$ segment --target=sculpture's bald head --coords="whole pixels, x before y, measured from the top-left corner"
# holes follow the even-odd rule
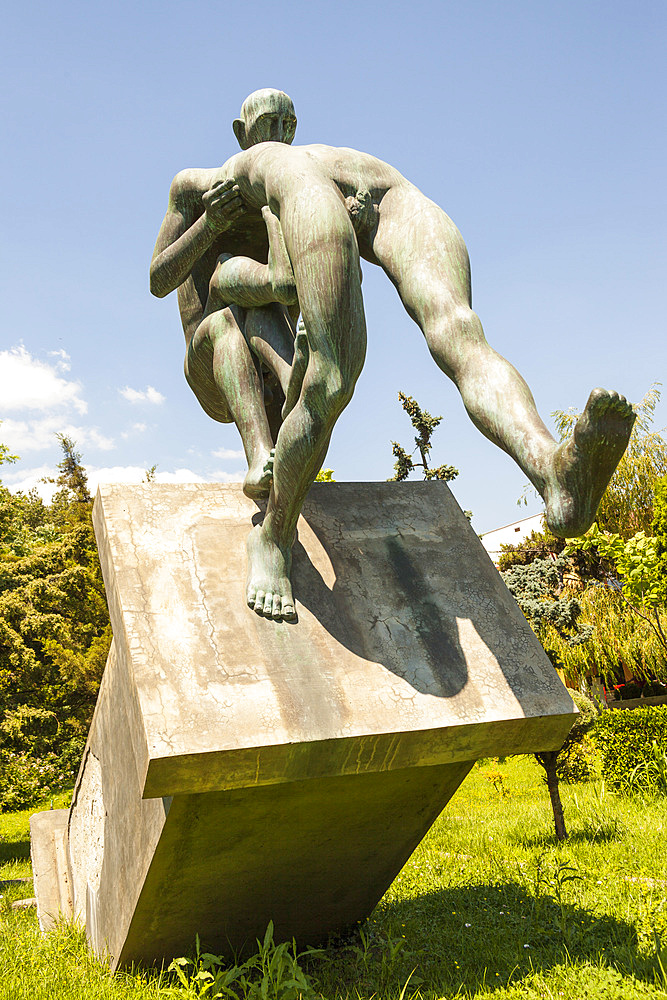
[[[233,127],[237,139],[242,149],[246,149],[251,146],[264,141],[276,141],[292,144],[297,122],[293,104],[288,95],[281,91],[269,88],[254,91],[243,103],[239,118],[234,120]]]

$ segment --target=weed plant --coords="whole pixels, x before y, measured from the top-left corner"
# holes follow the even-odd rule
[[[549,798],[537,764],[529,757],[478,764],[366,922],[305,957],[265,936],[247,968],[226,982],[239,998],[260,997],[270,1000],[436,1000],[489,997],[505,1000],[620,1000],[667,996],[667,798],[658,794],[645,797],[614,792],[602,782],[575,783],[561,789],[571,837],[560,845],[555,839]],[[11,900],[32,894],[31,885],[0,887],[0,1000],[213,1000],[231,967],[207,953],[205,940],[170,970],[136,971],[113,976],[87,950],[82,932],[68,924],[43,938],[33,911],[12,911]],[[28,812],[0,816],[0,880],[29,875]]]

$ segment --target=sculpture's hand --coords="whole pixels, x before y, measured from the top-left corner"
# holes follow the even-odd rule
[[[222,232],[227,229],[243,215],[245,207],[240,194],[239,188],[232,179],[214,183],[208,191],[202,196],[207,224],[217,232]]]

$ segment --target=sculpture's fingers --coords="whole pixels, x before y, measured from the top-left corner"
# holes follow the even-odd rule
[[[264,597],[265,595],[263,590],[257,590],[255,600],[254,607],[254,611],[259,614],[263,614],[264,602]]]

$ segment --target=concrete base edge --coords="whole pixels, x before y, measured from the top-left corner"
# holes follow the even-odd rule
[[[31,848],[35,895],[37,902],[37,910],[40,929],[44,932],[51,930],[61,918],[71,919],[73,912],[72,898],[67,849],[67,829],[69,809],[43,811],[30,817]]]

